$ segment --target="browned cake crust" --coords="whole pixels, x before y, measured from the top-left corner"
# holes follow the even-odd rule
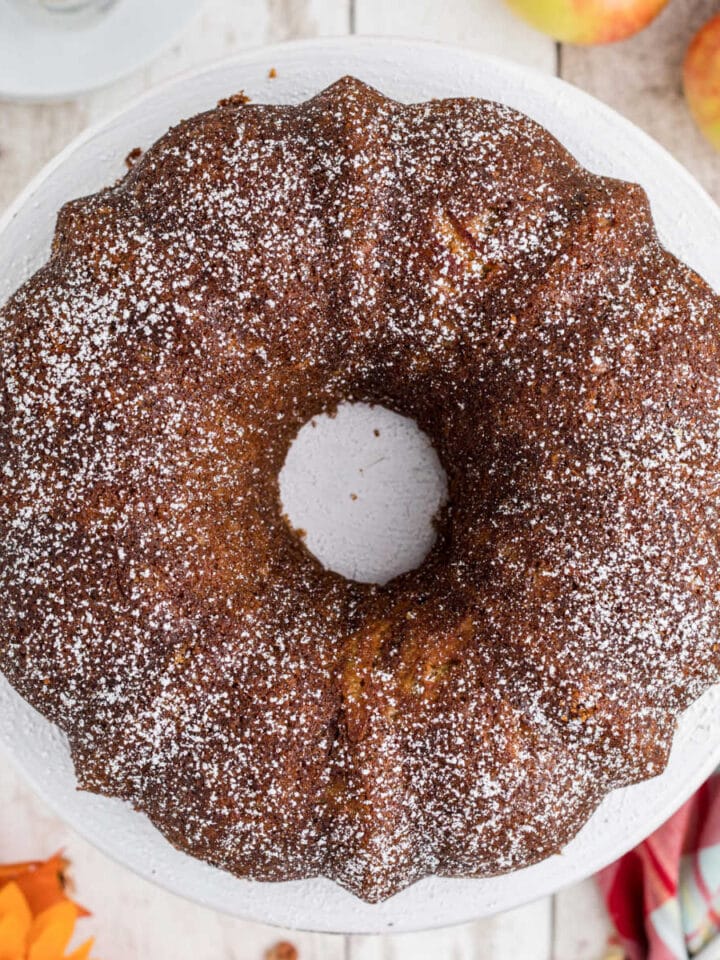
[[[60,214],[52,257],[0,313],[2,409],[0,419],[0,667],[22,695],[66,732],[82,787],[129,800],[182,849],[242,876],[275,881],[325,874],[368,900],[381,900],[426,874],[486,876],[530,864],[562,848],[611,789],[663,770],[678,713],[720,676],[718,593],[719,300],[697,276],[660,247],[642,188],[590,175],[541,127],[505,106],[469,99],[401,106],[350,78],[296,108],[229,103],[179,125],[153,147],[116,187],[67,205]],[[379,402],[412,418],[433,439],[449,478],[450,506],[436,546],[422,567],[380,588],[351,583],[319,567],[282,520],[276,475],[301,424],[343,399]]]

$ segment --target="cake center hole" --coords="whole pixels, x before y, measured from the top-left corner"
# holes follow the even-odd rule
[[[415,422],[383,407],[360,403],[342,403],[334,416],[321,414],[304,425],[291,445],[279,478],[282,507],[292,527],[298,531],[308,549],[325,567],[355,581],[382,584],[403,573],[418,567],[431,549],[436,537],[435,517],[447,498],[447,479],[434,447]]]

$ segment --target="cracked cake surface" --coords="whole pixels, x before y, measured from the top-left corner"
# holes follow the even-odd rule
[[[227,102],[174,128],[143,155],[117,185],[61,209],[50,260],[0,310],[0,667],[19,693],[66,733],[81,787],[132,802],[179,848],[239,875],[265,881],[327,875],[370,902],[386,898],[424,875],[489,876],[531,864],[563,848],[610,790],[662,772],[679,713],[720,677],[718,517],[720,442],[719,299],[700,278],[661,247],[642,188],[590,174],[544,129],[509,107],[471,98],[402,105],[348,77],[299,107]],[[351,582],[320,567],[282,517],[277,478],[292,440],[305,421],[345,400],[378,403],[414,419],[433,441],[448,478],[449,499],[434,548],[421,566],[381,587]]]

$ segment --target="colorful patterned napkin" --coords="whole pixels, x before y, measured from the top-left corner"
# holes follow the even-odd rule
[[[718,960],[720,956],[720,770],[718,770],[683,807],[654,833],[634,849],[598,874],[597,879],[626,957],[630,960]]]

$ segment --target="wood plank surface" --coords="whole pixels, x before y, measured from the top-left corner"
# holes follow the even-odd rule
[[[451,960],[536,960],[550,960],[553,956],[552,925],[552,898],[546,898],[516,910],[474,923],[438,931],[428,931],[400,936],[370,937],[352,936],[348,938],[347,960]],[[573,960],[584,960],[580,955]]]
[[[553,939],[553,949],[552,960],[601,960],[609,951],[608,944],[613,931],[599,891],[594,879],[590,878],[557,893],[554,898]]]
[[[716,200],[720,203],[720,155],[710,147],[697,130],[686,108],[682,90],[682,65],[686,49],[696,30],[720,9],[717,0],[674,0],[648,28],[627,41],[603,47],[587,48],[563,46],[560,56],[560,72],[563,78],[583,88],[616,109],[654,137],[691,171]]]
[[[466,44],[484,52],[508,57],[548,72],[556,71],[619,110],[653,135],[691,169],[716,199],[720,199],[720,161],[692,126],[682,99],[679,71],[686,45],[695,29],[719,8],[716,0],[675,0],[651,28],[626,43],[604,48],[559,48],[512,16],[500,0],[207,0],[196,21],[173,47],[147,67],[115,85],[66,103],[39,105],[0,103],[0,212],[42,166],[88,124],[121,107],[128,99],[174,74],[250,46],[296,38],[349,33],[352,29],[365,34],[415,36]],[[183,901],[135,877],[90,847],[47,810],[17,775],[0,748],[0,861],[51,853],[63,845],[73,859],[79,891],[95,915],[86,925],[99,933],[97,954],[107,960],[258,960],[277,939],[291,939],[300,949],[302,960],[526,960],[600,960],[605,954],[610,924],[592,880],[510,913],[453,929],[405,936],[370,938],[295,934],[224,917]]]
[[[509,58],[547,72],[555,72],[556,50],[553,42],[527,26],[509,11],[502,0],[354,0],[354,23],[357,33],[390,36],[411,36],[472,46],[481,52]]]

